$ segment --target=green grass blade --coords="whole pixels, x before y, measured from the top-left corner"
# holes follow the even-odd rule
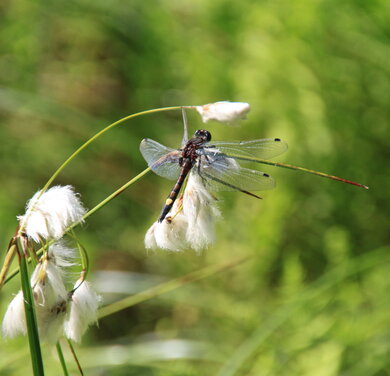
[[[33,296],[28,273],[26,258],[26,251],[23,243],[23,239],[17,236],[17,244],[20,268],[21,282],[24,299],[24,305],[26,320],[28,338],[29,342],[33,373],[34,376],[43,376],[44,372],[41,349],[34,303]]]
[[[63,374],[66,376],[70,376],[69,375],[66,364],[63,353],[61,345],[59,341],[56,343],[56,347],[59,359],[63,370]]]

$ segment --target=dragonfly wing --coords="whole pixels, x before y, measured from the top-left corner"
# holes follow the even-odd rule
[[[167,179],[176,180],[180,174],[180,170],[179,159],[181,155],[180,151],[176,149],[169,148],[151,139],[146,138],[141,141],[140,148],[141,153],[151,169],[157,174]]]
[[[275,157],[285,152],[288,148],[287,143],[278,138],[271,138],[267,139],[262,139],[245,141],[233,142],[212,142],[208,143],[204,149],[206,154],[208,153],[207,149],[210,148],[213,150],[217,149],[221,153],[234,157],[236,154],[237,156],[252,157],[266,159]]]
[[[231,158],[221,157],[220,156],[214,159],[208,156],[201,156],[201,166],[198,170],[206,185],[210,190],[217,191],[232,191],[236,190],[243,191],[258,191],[271,189],[275,187],[275,182],[272,177],[267,174],[260,171],[241,167],[237,162],[237,161]],[[194,170],[198,169],[195,165]]]

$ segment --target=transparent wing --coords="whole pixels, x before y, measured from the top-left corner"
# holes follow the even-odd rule
[[[275,187],[275,180],[267,174],[260,171],[244,168],[241,167],[234,159],[223,157],[219,155],[213,157],[204,155],[200,157],[200,167],[195,165],[194,170],[197,171],[204,180],[204,182],[209,189],[215,191],[232,191],[236,190],[243,191],[258,191],[271,189]]]
[[[285,152],[288,148],[287,143],[278,138],[272,138],[268,139],[262,139],[245,141],[233,142],[209,142],[206,146],[205,144],[204,153],[209,153],[206,148],[210,148],[213,150],[217,149],[220,152],[234,157],[234,155],[239,155],[247,157],[253,157],[265,159],[272,158],[277,156]]]
[[[157,174],[163,177],[168,179],[175,180],[178,178],[180,171],[179,159],[181,155],[180,151],[176,149],[169,148],[151,139],[146,138],[141,141],[140,148],[141,153],[151,169]]]

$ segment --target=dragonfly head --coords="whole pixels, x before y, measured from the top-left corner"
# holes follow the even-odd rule
[[[211,139],[211,133],[209,131],[205,130],[197,130],[194,134],[195,137],[200,138],[206,142],[210,141]]]

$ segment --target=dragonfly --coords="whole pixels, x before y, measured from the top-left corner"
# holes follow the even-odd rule
[[[317,171],[269,160],[285,152],[288,148],[287,143],[278,138],[259,139],[234,142],[212,141],[211,132],[199,128],[189,140],[183,139],[182,147],[178,149],[169,148],[149,138],[143,139],[140,145],[140,150],[150,169],[158,175],[176,182],[166,200],[157,222],[162,222],[170,211],[181,190],[184,183],[189,173],[197,173],[201,178],[206,188],[211,191],[238,191],[257,198],[262,198],[251,191],[261,191],[275,188],[275,181],[269,174],[253,169],[242,167],[240,162],[252,162],[282,167],[306,172],[368,189],[365,185]]]

